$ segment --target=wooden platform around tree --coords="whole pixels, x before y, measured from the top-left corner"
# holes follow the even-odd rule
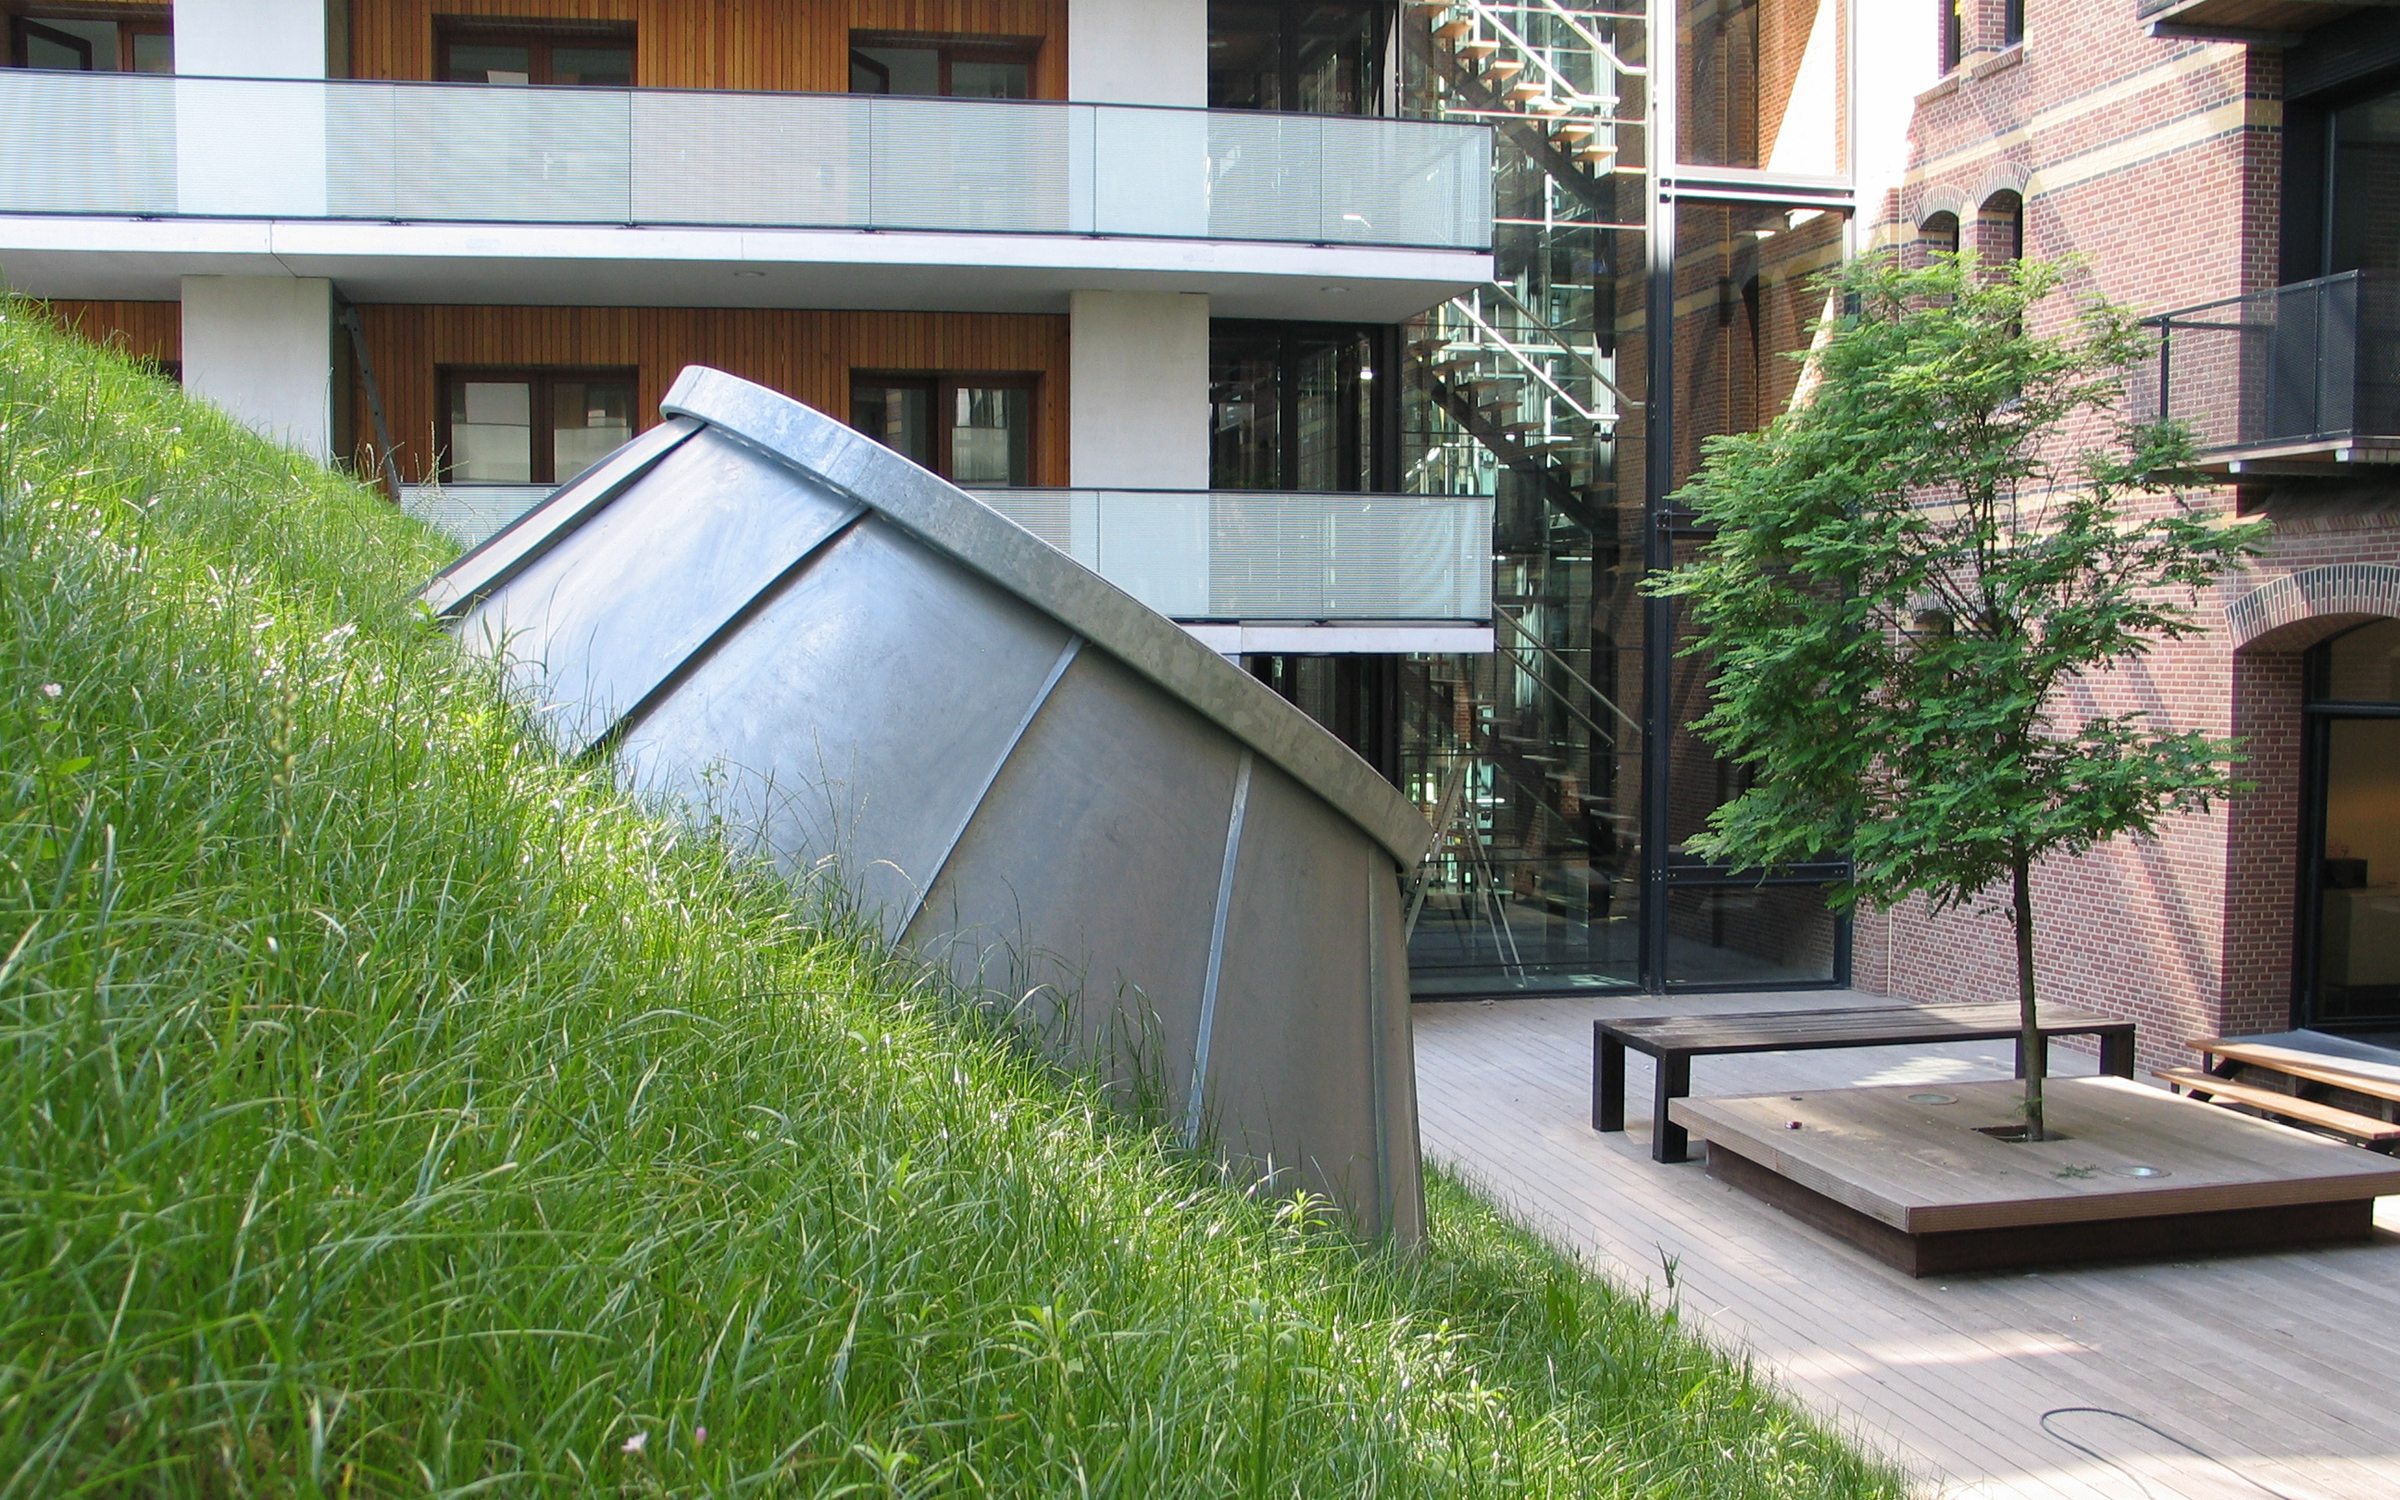
[[[2374,1197],[2400,1192],[2400,1161],[2114,1077],[2052,1079],[2048,1086],[2050,1141],[2017,1145],[1981,1132],[2016,1125],[2022,1085],[2006,1081],[1850,1089],[1734,1098],[1686,1098],[1673,1103],[1678,1123],[1709,1144],[1711,1172],[1914,1275],[2079,1261],[2273,1247],[2371,1236]]]

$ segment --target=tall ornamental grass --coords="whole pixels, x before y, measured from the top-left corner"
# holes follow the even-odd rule
[[[119,356],[56,333],[36,305],[0,303],[0,1217],[0,1495],[406,1495],[1827,1496],[1895,1493],[1892,1478],[1790,1412],[1746,1370],[1677,1332],[1673,1310],[1619,1294],[1438,1182],[1429,1251],[1410,1262],[1352,1244],[1308,1206],[1252,1201],[1074,1079],[1044,1068],[855,930],[795,913],[791,892],[625,800],[603,771],[559,763],[406,600],[449,550],[370,492],[257,440]]]

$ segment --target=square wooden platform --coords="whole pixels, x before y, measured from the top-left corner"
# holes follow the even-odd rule
[[[1980,1130],[2015,1125],[2022,1084],[2007,1080],[1674,1100],[1672,1115],[1695,1137],[1710,1142],[1709,1171],[1916,1276],[2078,1261],[2268,1248],[2371,1237],[2374,1198],[2400,1192],[2400,1160],[2110,1076],[2049,1080],[2047,1142],[2014,1145]]]

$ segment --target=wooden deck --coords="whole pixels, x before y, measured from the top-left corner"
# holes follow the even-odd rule
[[[2250,1478],[2300,1500],[2400,1496],[2400,1404],[2390,1399],[2391,1371],[2400,1368],[2400,1199],[2380,1200],[2374,1244],[2194,1261],[1911,1279],[1708,1177],[1701,1166],[1651,1163],[1646,1125],[1605,1137],[1589,1128],[1589,1040],[1593,1019],[1661,1013],[1658,997],[1423,1004],[1415,1008],[1420,1099],[1427,1156],[1480,1181],[1504,1207],[1621,1280],[1663,1296],[1668,1262],[1686,1315],[1727,1346],[1749,1349],[1800,1401],[1909,1466],[1928,1495],[2136,1500],[2260,1500]],[[1969,1044],[1699,1059],[1694,1068],[1695,1096],[2007,1078],[2012,1060],[2006,1044]],[[1852,992],[1677,998],[1677,1008],[1730,1012],[1872,1003]],[[2137,1417],[2226,1461],[2230,1470],[2194,1457],[2128,1421],[2080,1413],[2054,1416],[2051,1427],[2109,1460],[2097,1463],[2041,1429],[2044,1412],[2094,1406]],[[2095,1058],[2059,1048],[2056,1072],[2091,1074]],[[1628,1088],[1638,1096],[1650,1085],[1647,1059],[1632,1057]]]

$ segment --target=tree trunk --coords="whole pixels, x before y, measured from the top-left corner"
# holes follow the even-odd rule
[[[2046,1138],[2044,1121],[2046,1052],[2037,1021],[2032,901],[2030,894],[2030,858],[2021,850],[2012,857],[2013,903],[2021,1029],[2019,1043],[2024,1072],[2026,1140],[2038,1142]]]

